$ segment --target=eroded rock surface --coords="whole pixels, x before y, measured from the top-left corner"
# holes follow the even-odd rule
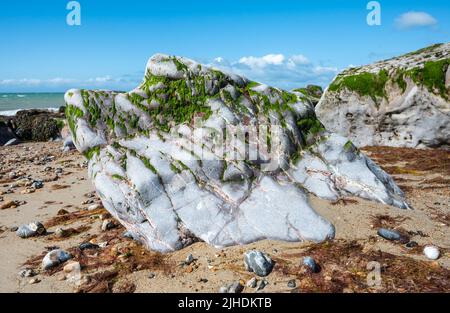
[[[422,148],[432,147],[437,148],[450,148],[450,43],[428,47],[399,57],[365,66],[347,69],[339,75],[328,88],[316,108],[316,114],[328,130],[333,131],[347,137],[358,146],[384,146]]]
[[[199,239],[217,247],[248,243],[268,238],[289,241],[309,240],[321,241],[334,237],[334,227],[311,208],[308,201],[308,192],[334,201],[343,196],[353,195],[407,209],[403,193],[389,176],[345,138],[327,131],[315,116],[313,106],[298,92],[291,93],[251,81],[243,77],[223,73],[184,58],[158,54],[149,59],[144,80],[139,87],[128,93],[104,91],[69,90],[65,95],[67,116],[75,146],[89,159],[89,174],[106,209],[136,237],[152,249],[164,252],[176,250]]]

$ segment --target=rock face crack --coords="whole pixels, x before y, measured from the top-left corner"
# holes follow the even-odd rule
[[[165,252],[177,250],[197,240],[202,240],[217,247],[249,243],[263,239],[292,241],[309,240],[319,242],[334,237],[334,226],[317,214],[309,204],[309,192],[333,201],[344,195],[353,195],[407,209],[404,195],[389,176],[343,137],[327,131],[315,116],[313,105],[299,92],[289,92],[267,86],[236,75],[226,74],[188,59],[158,54],[149,59],[143,83],[127,94],[103,91],[69,90],[65,95],[66,109],[75,145],[89,160],[89,174],[105,208],[150,249]]]

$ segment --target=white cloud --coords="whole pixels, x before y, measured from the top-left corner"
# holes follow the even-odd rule
[[[396,26],[400,29],[408,29],[416,27],[427,27],[437,25],[438,21],[434,17],[429,14],[425,12],[419,12],[411,11],[403,14],[399,16],[396,20]]]
[[[285,59],[284,55],[280,54],[269,54],[262,57],[255,57],[253,56],[243,57],[239,59],[239,63],[246,65],[252,68],[263,68],[269,65],[281,65]]]
[[[226,72],[232,72],[269,85],[289,90],[295,88],[304,86],[308,84],[317,84],[326,87],[340,70],[336,67],[313,64],[306,56],[299,54],[288,56],[281,54],[269,54],[261,57],[251,56],[243,56],[237,61],[228,61],[222,57],[216,58],[209,65],[217,68]]]

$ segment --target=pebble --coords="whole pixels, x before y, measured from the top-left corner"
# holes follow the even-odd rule
[[[270,274],[273,268],[274,263],[270,257],[264,253],[256,250],[252,250],[245,253],[244,257],[244,261],[245,267],[247,271],[252,272],[261,277],[264,277]]]
[[[248,282],[247,280],[246,286],[250,288],[256,288],[257,284],[257,282],[258,282],[256,277],[251,278]]]
[[[68,211],[64,209],[59,209],[61,210],[58,210],[57,214],[58,216],[63,215],[69,214],[69,212]]]
[[[208,279],[204,278],[200,278],[199,281],[201,283],[207,283],[208,281]]]
[[[287,284],[287,287],[291,288],[295,288],[296,287],[296,283],[295,279],[291,279],[293,280],[289,280]]]
[[[90,210],[96,210],[101,208],[103,206],[99,204],[93,204],[89,206],[88,209],[88,210],[92,211]]]
[[[0,205],[0,210],[2,210],[15,207],[17,206],[15,201],[9,200],[5,202]]]
[[[102,231],[107,231],[113,229],[115,226],[114,222],[113,222],[110,220],[104,220],[101,227]]]
[[[185,262],[183,262],[187,265],[190,265],[194,260],[194,258],[192,254],[189,254],[186,258]]]
[[[42,181],[38,180],[35,180],[32,184],[31,186],[36,189],[40,189],[43,188],[44,185]]]
[[[265,280],[261,280],[257,288],[257,291],[263,290],[268,284],[268,282],[264,279]]]
[[[55,233],[56,237],[61,238],[63,238],[67,236],[68,235],[66,230],[65,230],[62,228],[57,228],[55,231]]]
[[[108,242],[106,241],[104,242],[97,243],[99,244],[97,245],[101,248],[105,248],[108,244]]]
[[[46,230],[44,226],[39,222],[33,222],[27,225],[20,225],[16,231],[17,236],[21,237],[22,238],[27,238],[39,235],[45,234]]]
[[[439,258],[440,254],[440,253],[439,249],[435,246],[426,246],[423,251],[423,252],[427,258],[432,260],[436,260]]]
[[[407,248],[413,248],[418,246],[418,243],[414,241],[411,241],[409,242],[405,245]]]
[[[377,233],[379,233],[377,234],[385,239],[392,241],[397,241],[401,239],[401,237],[400,233],[396,232],[396,231],[383,228],[380,228]]]
[[[25,270],[21,270],[18,274],[20,277],[25,278],[32,277],[36,275],[36,272],[32,269],[23,269]]]
[[[92,242],[84,242],[86,243],[82,243],[79,245],[79,249],[82,250],[92,249],[96,249],[100,248],[99,245],[91,243]]]
[[[241,293],[243,291],[244,287],[240,282],[241,281],[236,281],[234,282],[228,286],[227,291],[227,293]]]
[[[80,273],[81,271],[81,266],[79,262],[73,261],[71,262],[70,262],[64,266],[63,271],[66,273]]]
[[[71,254],[63,250],[59,249],[55,249],[47,253],[43,259],[42,264],[43,269],[46,270],[63,263],[72,258]]]
[[[313,273],[316,273],[320,272],[320,268],[318,264],[317,265],[316,261],[311,257],[308,256],[303,258],[303,265],[307,266]]]
[[[29,283],[30,284],[36,284],[40,282],[40,279],[36,278],[34,278],[30,280]]]
[[[154,273],[150,273],[148,276],[149,279],[152,279],[156,277],[156,274]]]

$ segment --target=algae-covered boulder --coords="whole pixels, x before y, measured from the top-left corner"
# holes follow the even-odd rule
[[[13,127],[15,133],[21,140],[30,141],[47,141],[59,137],[60,131],[57,119],[55,117],[57,114],[44,110],[32,109],[30,110],[26,110],[18,111],[15,116],[11,118],[10,122]]]
[[[217,247],[248,243],[267,238],[290,241],[308,240],[321,241],[334,237],[334,227],[314,211],[308,200],[309,192],[332,201],[347,195],[353,195],[407,209],[403,194],[390,177],[345,138],[326,131],[315,116],[313,107],[298,95],[251,81],[243,77],[224,73],[184,58],[158,54],[149,59],[143,83],[131,92],[123,93],[106,91],[69,90],[65,95],[67,120],[76,146],[89,160],[89,174],[105,208],[133,234],[150,248],[164,252],[180,249],[194,239],[200,239]]]
[[[437,148],[450,148],[450,43],[434,45],[399,57],[365,66],[347,69],[337,76],[328,88],[316,108],[316,114],[328,130],[336,132],[347,137],[359,146],[373,145],[420,148],[432,147]]]

